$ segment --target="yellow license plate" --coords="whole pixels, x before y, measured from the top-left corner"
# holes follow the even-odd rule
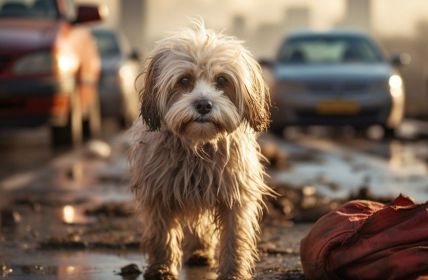
[[[358,103],[357,102],[349,101],[343,101],[336,100],[332,101],[323,101],[318,103],[317,108],[318,113],[323,114],[355,114],[359,112],[360,111],[360,107]]]

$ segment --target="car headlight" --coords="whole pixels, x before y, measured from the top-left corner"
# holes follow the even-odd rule
[[[390,92],[393,97],[397,97],[402,95],[403,93],[403,83],[402,79],[399,75],[395,74],[391,75],[388,81]]]
[[[125,64],[121,66],[119,70],[119,75],[120,79],[125,80],[129,80],[134,81],[136,77],[135,78],[135,74],[134,70],[131,65],[127,64]]]
[[[73,55],[69,54],[57,54],[56,58],[56,62],[57,70],[60,74],[68,74],[72,73],[77,70],[78,66],[78,64],[77,60]]]
[[[391,89],[398,89],[402,87],[403,81],[402,83],[402,78],[398,75],[397,74],[393,74],[392,77],[391,75],[388,82]]]
[[[44,51],[27,55],[19,59],[15,64],[13,70],[17,74],[38,74],[53,73],[53,66],[52,51]]]

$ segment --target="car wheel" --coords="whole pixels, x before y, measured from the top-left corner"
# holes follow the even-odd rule
[[[135,118],[129,111],[128,113],[124,112],[118,119],[118,121],[120,128],[125,129],[130,127],[133,123],[135,119]]]
[[[383,139],[390,139],[395,137],[396,135],[396,129],[394,128],[389,127],[385,125],[383,127],[384,133],[383,137],[385,138]]]
[[[283,138],[284,138],[284,127],[282,126],[271,126],[273,127],[269,127],[271,128],[269,129],[271,133],[278,137]]]
[[[120,128],[125,129],[131,126],[133,123],[136,117],[137,113],[132,107],[130,104],[130,100],[123,99],[124,106],[123,107],[122,114],[117,118],[118,124]]]
[[[129,123],[126,116],[125,115],[125,114],[122,115],[117,118],[117,120],[118,126],[122,129],[124,129],[128,127]]]
[[[95,102],[90,106],[86,119],[83,120],[83,137],[86,141],[87,140],[91,138],[96,138],[100,136],[101,130],[101,119],[100,106],[98,98],[97,98]]]
[[[67,123],[63,126],[51,126],[51,143],[53,147],[66,147],[77,146],[81,144],[83,139],[82,137],[83,133],[82,124],[82,113],[79,95],[75,92],[76,93],[71,94],[70,101],[70,111],[69,115],[67,119]]]
[[[122,109],[120,115],[117,116],[117,123],[120,128],[123,129],[127,128],[129,124],[129,115],[127,106],[126,101],[124,97],[122,97],[122,105],[123,103]]]
[[[368,127],[366,126],[356,126],[354,127],[355,135],[358,137],[362,138],[366,138],[367,136]]]

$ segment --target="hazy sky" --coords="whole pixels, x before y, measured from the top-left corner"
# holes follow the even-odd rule
[[[311,28],[325,29],[331,27],[344,16],[345,4],[344,0],[147,0],[148,8],[148,23],[147,30],[150,37],[155,36],[160,32],[173,29],[177,26],[187,25],[187,17],[202,15],[208,23],[217,28],[229,27],[232,16],[238,14],[246,16],[249,25],[253,26],[265,22],[278,22],[283,17],[286,7],[308,6],[312,9]],[[428,0],[372,0],[372,22],[375,31],[387,35],[394,34],[413,35],[415,23],[421,19],[428,20]]]
[[[407,34],[414,35],[415,27],[416,23],[421,20],[428,22],[428,0],[373,0],[373,24],[378,31],[383,33],[393,35],[397,33],[405,35]]]
[[[311,10],[311,28],[320,29],[326,29],[330,28],[343,19],[345,10],[345,0],[146,0],[146,20],[143,27],[146,39],[151,39],[159,37],[164,33],[189,24],[189,17],[203,16],[208,26],[217,29],[225,29],[230,28],[233,16],[238,15],[244,16],[250,29],[262,23],[279,23],[284,17],[286,8],[308,6]],[[372,0],[372,24],[374,32],[384,35],[404,35],[413,36],[417,22],[421,20],[428,21],[428,0]],[[120,0],[77,0],[81,2],[98,2],[107,4],[111,10],[111,17],[107,22],[114,25],[117,21],[117,14]]]
[[[260,23],[278,23],[284,16],[286,7],[299,6],[305,6],[308,2],[313,11],[313,25],[319,27],[328,27],[332,21],[337,21],[342,13],[343,7],[342,1],[338,0],[321,0],[325,5],[316,5],[320,0],[316,1],[292,0],[269,0],[265,1],[261,0],[189,0],[185,1],[175,0],[148,0],[148,10],[153,12],[148,14],[148,37],[155,36],[163,30],[170,30],[177,26],[187,25],[188,21],[186,17],[202,16],[209,25],[215,28],[225,28],[230,27],[233,15],[241,15],[246,17],[249,28],[253,28]],[[332,8],[325,8],[328,6]]]

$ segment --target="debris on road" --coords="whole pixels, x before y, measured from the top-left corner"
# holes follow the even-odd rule
[[[285,184],[276,184],[271,186],[279,195],[273,199],[269,199],[269,204],[271,207],[270,215],[274,215],[278,218],[286,219],[298,223],[307,223],[314,222],[323,215],[338,206],[341,200],[324,197],[319,194],[313,186],[296,187]]]
[[[125,279],[136,279],[142,272],[136,264],[132,263],[121,268],[120,270],[121,271],[115,274],[120,275]]]
[[[268,160],[268,164],[269,164],[271,168],[287,168],[288,161],[287,160],[287,154],[284,149],[282,149],[273,141],[265,137],[259,141],[261,152],[266,159]]]
[[[20,214],[18,212],[11,209],[2,209],[0,215],[0,226],[3,227],[8,227],[15,226],[20,223],[22,219]]]
[[[10,275],[13,271],[13,269],[6,265],[2,264],[1,266],[0,264],[0,276],[3,278],[7,278],[9,274]]]
[[[87,144],[86,151],[86,156],[90,158],[100,159],[105,160],[110,158],[112,154],[112,150],[110,145],[107,143],[103,141],[97,140],[92,140]]]
[[[132,202],[122,203],[124,202],[108,202],[110,203],[105,203],[96,207],[85,210],[85,214],[89,216],[95,216],[116,217],[130,217],[133,213],[133,211]]]

